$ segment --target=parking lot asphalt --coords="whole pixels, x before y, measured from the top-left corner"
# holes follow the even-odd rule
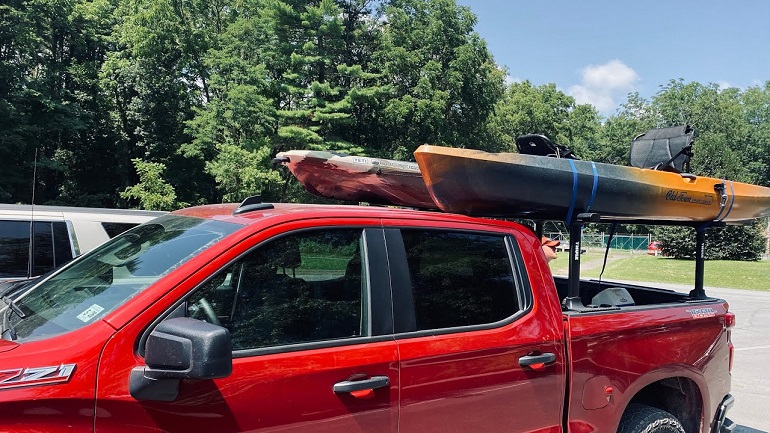
[[[707,295],[724,299],[730,304],[729,310],[736,314],[736,325],[732,333],[732,338],[735,348],[734,362],[732,372],[732,393],[735,398],[735,405],[728,413],[728,417],[738,424],[735,433],[770,433],[770,292],[766,292],[706,287]],[[681,286],[666,286],[672,289],[683,292],[689,291],[689,287]],[[660,287],[660,283],[650,285]]]

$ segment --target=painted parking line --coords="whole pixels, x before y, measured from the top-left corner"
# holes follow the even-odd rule
[[[770,345],[766,345],[764,346],[747,347],[733,349],[737,352],[738,351],[758,350],[761,349],[766,349],[770,348]]]

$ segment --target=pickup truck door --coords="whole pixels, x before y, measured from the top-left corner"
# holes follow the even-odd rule
[[[398,413],[398,373],[396,344],[393,340],[390,296],[382,229],[370,228],[304,230],[266,240],[228,264],[194,289],[174,311],[182,311],[188,316],[227,327],[231,331],[234,359],[229,377],[212,380],[181,380],[177,397],[170,401],[134,398],[129,391],[129,376],[132,369],[143,366],[141,352],[134,353],[136,335],[130,330],[122,331],[107,345],[100,371],[95,428],[97,432],[188,431],[231,432],[368,432],[395,433]]]
[[[455,431],[516,432],[561,432],[565,384],[565,374],[560,312],[557,305],[544,304],[532,296],[532,289],[527,278],[520,252],[513,239],[502,235],[438,229],[386,230],[392,270],[394,277],[394,311],[401,311],[394,323],[400,358],[401,390],[400,433],[418,433]]]

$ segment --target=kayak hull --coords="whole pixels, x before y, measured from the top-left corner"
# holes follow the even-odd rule
[[[276,160],[287,167],[308,192],[323,197],[348,201],[387,205],[393,205],[425,209],[437,209],[429,193],[416,163],[365,157],[341,155],[322,151],[292,150],[276,154]]]
[[[571,221],[580,213],[588,212],[597,213],[604,220],[695,223],[712,221],[739,222],[770,216],[770,188],[719,179],[586,161],[507,153],[494,154],[480,151],[424,145],[416,149],[415,156],[428,189],[436,205],[443,211],[481,216],[512,217]]]

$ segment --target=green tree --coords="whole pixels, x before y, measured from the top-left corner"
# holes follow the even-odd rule
[[[29,0],[14,1],[0,5],[0,59],[0,157],[9,170],[0,170],[0,198],[11,201],[29,201],[33,162],[37,153],[36,202],[41,203],[55,203],[91,205],[114,205],[116,201],[114,194],[118,184],[112,161],[103,162],[99,156],[111,153],[115,137],[110,130],[105,102],[98,85],[98,72],[106,47],[103,36],[108,30],[104,13],[110,5],[102,1]]]
[[[361,148],[351,149],[352,145],[343,138],[340,126],[351,122],[350,110],[352,106],[346,96],[350,89],[344,87],[343,75],[353,67],[343,63],[342,53],[345,47],[343,36],[345,30],[341,8],[332,0],[321,0],[316,4],[312,3],[290,9],[286,8],[274,25],[294,27],[295,41],[288,56],[289,64],[280,81],[282,91],[281,105],[278,110],[279,122],[276,141],[279,147],[286,148],[347,151],[360,152]],[[281,34],[289,29],[277,28],[275,32]]]
[[[147,162],[137,158],[132,160],[140,181],[135,185],[128,187],[122,192],[119,193],[121,197],[128,200],[138,200],[141,209],[171,211],[188,205],[189,204],[177,201],[176,193],[173,187],[163,180],[163,173],[166,169],[165,165],[161,163],[157,163]]]
[[[708,228],[705,233],[705,259],[710,260],[729,260],[756,261],[761,259],[765,249],[765,239],[763,235],[763,231],[766,225],[764,220],[758,220],[748,226],[732,226]],[[658,228],[654,231],[656,238],[662,242],[662,251],[664,255],[674,258],[685,259],[695,259],[696,241],[694,229],[685,227],[666,227],[663,231]]]
[[[198,109],[195,118],[186,123],[193,140],[183,147],[186,156],[208,161],[205,169],[216,179],[221,195],[233,198],[234,194],[257,193],[250,188],[260,188],[266,199],[276,199],[284,191],[283,182],[272,166],[272,156],[283,149],[317,149],[361,153],[372,137],[377,137],[376,130],[366,123],[374,117],[378,99],[390,93],[386,87],[376,85],[379,74],[368,71],[378,31],[369,14],[368,1],[310,1],[254,0],[240,4],[239,17],[224,31],[218,48],[210,50],[207,59],[211,74],[210,87],[211,101]],[[251,163],[247,174],[238,168],[237,153]]]
[[[515,151],[515,139],[519,136],[532,133],[545,135],[553,141],[571,148],[579,155],[585,159],[590,147],[596,142],[600,126],[598,114],[594,108],[588,105],[577,105],[574,98],[557,89],[553,83],[535,87],[528,81],[510,84],[503,97],[496,105],[495,112],[490,121],[493,137],[493,142],[497,144],[497,150],[508,151]]]
[[[479,137],[488,137],[487,121],[504,90],[503,73],[495,64],[482,39],[473,30],[476,18],[467,7],[457,6],[453,0],[391,0],[383,4],[383,47],[377,52],[377,62],[383,74],[383,82],[392,87],[392,97],[388,99],[378,119],[374,119],[378,129],[384,132],[376,146],[383,154],[399,159],[412,158],[411,152],[420,144],[429,143],[461,147],[484,148],[487,144],[479,141]]]
[[[227,202],[240,201],[249,196],[257,194],[261,194],[274,200],[281,196],[278,187],[283,179],[277,170],[267,170],[263,168],[272,164],[273,155],[269,146],[263,146],[253,152],[234,145],[223,144],[218,146],[218,157],[207,164],[207,171],[212,174],[223,192],[223,200]]]
[[[35,61],[32,55],[39,42],[35,32],[34,18],[23,0],[10,0],[0,5],[0,159],[8,169],[0,170],[0,201],[24,201],[29,199],[31,195],[30,188],[33,169],[30,162],[34,160],[35,152],[28,139],[31,118],[27,107],[37,99],[35,93],[31,89],[27,91],[28,72],[34,69]]]
[[[770,81],[766,81],[763,86],[750,87],[741,93],[740,100],[743,110],[743,121],[746,125],[747,131],[745,138],[745,151],[742,155],[743,162],[746,166],[751,182],[770,187]]]
[[[168,180],[185,200],[197,202],[215,199],[213,178],[204,174],[205,161],[194,158],[187,158],[179,152],[182,146],[192,140],[186,129],[186,122],[194,118],[195,110],[211,99],[209,87],[210,74],[205,63],[205,54],[217,43],[219,35],[232,12],[228,3],[223,0],[208,2],[197,0],[182,2],[167,0],[121,0],[116,11],[117,19],[112,40],[117,49],[109,54],[102,67],[102,85],[110,97],[115,129],[121,132],[121,158],[125,161],[138,158],[148,161],[161,163],[168,167]],[[122,181],[126,185],[137,178],[128,176]]]

